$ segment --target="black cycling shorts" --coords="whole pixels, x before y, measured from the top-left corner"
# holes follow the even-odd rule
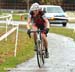
[[[35,24],[35,25],[38,29],[43,30],[45,29],[45,25],[43,24]]]

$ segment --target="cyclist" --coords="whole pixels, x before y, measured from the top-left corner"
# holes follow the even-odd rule
[[[42,37],[44,41],[45,46],[46,58],[50,57],[49,56],[48,50],[48,46],[47,37],[46,36],[49,30],[49,26],[50,28],[49,24],[50,25],[48,20],[45,16],[44,11],[43,12],[39,6],[41,6],[37,3],[33,3],[31,7],[30,8],[28,19],[27,27],[28,31],[27,29],[27,34],[30,35],[30,29],[31,31],[30,26],[31,21],[32,23],[32,29],[34,30],[38,30],[36,29],[40,28],[40,30],[47,30],[42,32]],[[36,33],[32,34],[34,35],[35,49],[36,50],[37,45],[36,40],[37,36],[36,38]]]

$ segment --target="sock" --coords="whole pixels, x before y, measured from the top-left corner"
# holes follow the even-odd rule
[[[45,48],[45,51],[48,52],[48,50],[49,49]]]

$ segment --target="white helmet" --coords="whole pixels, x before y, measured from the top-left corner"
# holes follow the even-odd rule
[[[38,3],[33,3],[30,9],[30,11],[39,10],[40,8]]]

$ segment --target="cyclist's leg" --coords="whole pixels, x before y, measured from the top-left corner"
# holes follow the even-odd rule
[[[42,38],[44,42],[45,49],[46,53],[46,57],[47,59],[49,55],[48,54],[48,43],[47,38],[45,32],[46,31],[43,31],[42,34]],[[40,25],[39,27],[41,30],[45,30],[45,25]]]
[[[36,38],[37,40],[36,32],[33,33],[33,34],[35,46],[35,50],[37,46]],[[35,25],[33,25],[32,28],[34,31],[37,30],[37,26]]]
[[[44,43],[46,54],[46,58],[48,58],[49,57],[48,52],[48,43],[47,38],[45,34],[46,33],[42,33],[42,36]]]
[[[48,43],[47,38],[45,32],[45,31],[42,32],[42,36],[44,43],[44,45],[47,52],[48,50]],[[45,30],[45,26],[43,25],[41,26],[40,24],[40,29],[43,30]]]
[[[42,32],[42,37],[45,45],[44,45],[47,50],[48,47],[48,43],[46,35],[43,33]]]

